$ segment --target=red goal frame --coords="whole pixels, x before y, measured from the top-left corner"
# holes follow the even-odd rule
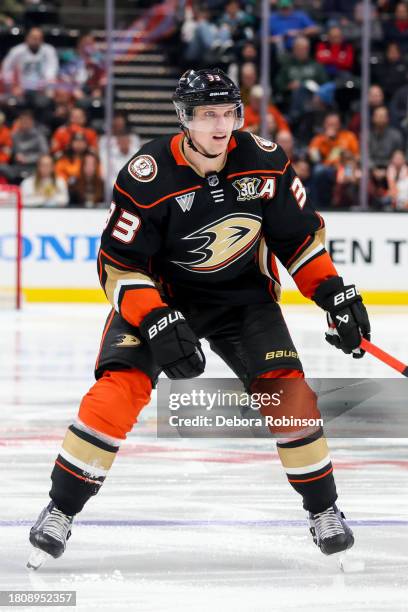
[[[15,306],[17,310],[20,310],[22,305],[22,199],[20,187],[13,185],[0,185],[0,193],[12,194],[15,196],[16,220],[15,232],[16,234],[16,261],[15,263],[16,267]]]

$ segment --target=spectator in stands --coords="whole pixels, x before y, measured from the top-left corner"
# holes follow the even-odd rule
[[[299,10],[294,10],[293,0],[277,0],[277,12],[273,12],[270,17],[269,29],[270,37],[269,41],[276,45],[278,52],[282,53],[286,50],[291,50],[294,44],[294,39],[300,35],[307,36],[316,36],[320,30],[319,26],[303,11]]]
[[[282,66],[277,75],[275,83],[277,90],[288,98],[289,108],[289,117],[291,121],[294,121],[304,113],[308,104],[312,98],[312,94],[319,90],[319,86],[327,81],[327,75],[325,70],[322,65],[310,58],[310,41],[306,38],[302,36],[296,38],[293,47],[293,53],[282,61]]]
[[[293,136],[289,130],[282,129],[277,132],[276,139],[276,143],[281,146],[284,151],[289,159],[293,160],[295,156],[294,147],[294,140]]]
[[[70,146],[65,152],[63,156],[58,159],[55,164],[55,171],[56,175],[61,177],[69,184],[79,177],[83,158],[88,149],[88,144],[84,134],[81,132],[77,132],[72,135]]]
[[[0,164],[7,164],[10,160],[12,148],[12,139],[10,129],[6,126],[5,121],[5,117],[4,113],[0,111]]]
[[[15,122],[12,138],[13,138],[13,156],[14,162],[21,165],[27,170],[33,171],[41,155],[48,153],[48,143],[38,124],[35,123],[33,113],[28,110],[22,112]]]
[[[253,62],[256,66],[259,63],[258,50],[256,46],[253,42],[245,42],[240,50],[239,59],[238,57],[240,63],[249,62]]]
[[[79,132],[83,133],[87,141],[89,149],[95,152],[97,151],[98,143],[98,137],[96,132],[92,128],[86,127],[87,123],[87,116],[83,108],[75,107],[70,110],[68,125],[59,127],[54,133],[52,139],[52,152],[59,157],[63,152],[67,150],[70,145],[73,134]]]
[[[304,155],[300,157],[294,157],[293,160],[292,165],[297,175],[300,179],[306,191],[307,196],[311,196],[312,179],[311,178],[312,174],[311,169],[311,165],[309,161]],[[311,203],[314,204],[314,202]]]
[[[390,126],[389,115],[388,109],[384,106],[380,106],[374,110],[372,117],[371,127],[369,139],[369,153],[371,162],[374,167],[379,168],[386,169],[390,159],[395,151],[403,148],[403,140],[399,131]]]
[[[318,207],[330,207],[332,204],[332,195],[338,167],[342,161],[342,155],[345,151],[357,159],[359,155],[359,143],[354,133],[350,131],[342,129],[339,113],[329,113],[324,121],[323,128],[323,133],[314,137],[309,145],[309,154],[310,158],[316,165],[313,171],[313,199]]]
[[[125,134],[129,136],[130,142],[130,155],[135,154],[139,149],[141,145],[140,139],[138,135],[130,132],[130,128],[125,114],[119,112],[114,114],[112,122],[112,136],[111,141],[108,146],[107,135],[101,135],[99,142],[99,155],[101,158],[104,154],[109,145],[109,147],[112,152],[112,156],[119,154],[119,146],[117,138]]]
[[[370,120],[375,109],[379,107],[384,105],[384,93],[382,88],[378,85],[371,85],[368,92],[368,104]],[[360,110],[352,115],[348,126],[350,130],[354,132],[357,136],[360,134],[361,128],[361,115]],[[359,105],[360,107],[360,100]]]
[[[343,19],[341,21],[341,26],[344,38],[352,44],[355,49],[360,49],[361,45],[362,37],[361,33],[363,24],[363,2],[359,1],[354,7],[353,17],[351,20]],[[373,45],[379,47],[383,44],[383,31],[381,22],[378,18],[377,10],[373,3],[371,3],[371,40]]]
[[[314,137],[310,143],[309,148],[309,153],[312,161],[330,166],[337,166],[341,161],[340,156],[343,151],[348,151],[357,158],[359,155],[359,143],[357,137],[350,131],[342,129],[340,117],[338,113],[329,113],[324,120],[323,129],[323,133]]]
[[[24,105],[35,109],[39,117],[43,119],[51,106],[58,69],[58,57],[54,47],[43,42],[43,32],[38,28],[31,28],[28,33],[24,42],[11,48],[4,59],[2,67],[3,80],[12,95],[16,97],[19,105]]]
[[[408,73],[408,61],[402,56],[401,49],[398,43],[394,42],[391,42],[387,45],[385,58],[372,66],[373,74],[372,79],[383,87],[387,100],[390,100],[395,92],[406,83],[406,77]]]
[[[302,149],[307,148],[312,138],[321,132],[323,123],[326,116],[331,112],[337,111],[335,96],[335,86],[334,82],[327,82],[321,86],[317,92],[313,94],[307,106],[305,106],[304,111],[296,120],[291,122],[291,128],[296,140],[297,145]]]
[[[70,205],[79,207],[94,208],[100,206],[104,201],[104,184],[101,176],[99,160],[95,153],[88,152],[83,157],[80,174],[78,178],[69,186],[70,200]]]
[[[395,8],[394,18],[386,23],[384,29],[384,33],[386,41],[392,41],[398,43],[404,53],[408,53],[408,5],[404,2],[399,2]]]
[[[132,148],[131,143],[131,135],[124,133],[115,137],[115,145],[117,148],[117,152],[111,156],[111,166],[110,179],[107,175],[108,167],[108,149],[106,148],[100,150],[101,174],[104,179],[108,180],[113,184],[119,172],[124,165],[129,162],[129,161],[135,152]]]
[[[395,128],[403,131],[406,137],[408,130],[408,83],[399,88],[394,94],[391,100],[390,107],[390,113],[391,123]]]
[[[185,50],[185,61],[193,63],[198,67],[205,67],[212,63],[218,63],[227,49],[231,49],[233,45],[232,37],[230,29],[225,26],[218,27],[216,24],[212,23],[210,12],[207,7],[194,7],[195,15],[195,20],[190,41],[188,43]]]
[[[345,207],[350,208],[359,204],[359,189],[361,178],[361,172],[357,158],[350,151],[344,150],[340,156],[340,162],[337,168],[336,181],[333,196],[333,207]]]
[[[0,171],[10,182],[19,182],[35,170],[39,157],[48,152],[48,144],[44,135],[39,127],[34,121],[33,113],[29,110],[21,112],[14,124],[12,132],[12,146],[11,163],[2,165]]]
[[[240,71],[240,75],[239,79],[241,96],[242,101],[245,106],[249,104],[250,92],[253,86],[257,84],[258,78],[258,74],[256,65],[252,62],[246,62],[241,65]]]
[[[21,186],[23,206],[30,207],[63,207],[68,205],[68,192],[66,182],[61,177],[56,177],[54,169],[54,163],[52,157],[48,155],[42,155],[38,161],[37,168],[35,174],[24,179]]]
[[[341,28],[333,25],[329,30],[327,41],[318,43],[316,49],[316,60],[324,66],[329,76],[333,77],[340,73],[351,72],[354,62],[354,51],[352,45],[344,40],[343,34]]]
[[[47,127],[52,135],[55,131],[60,127],[67,123],[68,124],[70,111],[73,106],[72,98],[70,92],[61,88],[57,87],[53,102],[53,107],[47,119]]]
[[[225,10],[219,21],[219,25],[228,27],[231,33],[232,39],[237,42],[253,38],[254,34],[252,30],[253,20],[251,15],[241,9],[240,2],[237,0],[229,0],[225,5]]]
[[[90,34],[86,34],[79,38],[76,51],[65,52],[65,63],[62,65],[59,76],[59,83],[65,87],[71,94],[73,99],[77,105],[83,105],[86,109],[91,103],[91,101],[97,98],[102,98],[106,80],[103,56],[96,47],[94,37]]]
[[[408,164],[404,152],[401,150],[396,150],[392,156],[391,160],[388,166],[386,175],[387,179],[389,194],[393,207],[398,210],[408,210]]]
[[[261,111],[261,106],[263,95],[263,88],[259,85],[255,85],[250,92],[250,101],[248,106],[244,110],[244,127],[247,131],[258,134],[260,129],[261,119],[260,113]],[[277,130],[286,130],[290,131],[288,124],[283,116],[275,105],[269,102],[268,107],[268,115],[273,117]]]

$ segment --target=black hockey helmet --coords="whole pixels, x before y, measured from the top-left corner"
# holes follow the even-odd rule
[[[230,103],[235,105],[235,117],[234,130],[238,129],[243,126],[244,120],[243,107],[239,88],[235,84],[220,68],[212,68],[210,69],[202,69],[197,71],[190,69],[183,74],[179,81],[173,96],[173,101],[182,128],[190,128],[190,123],[194,117],[194,108],[198,106]]]

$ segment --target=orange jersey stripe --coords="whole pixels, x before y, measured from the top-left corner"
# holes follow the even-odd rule
[[[161,298],[158,290],[154,288],[142,288],[138,289],[128,289],[125,293],[120,308],[121,316],[133,326],[139,326],[144,317],[152,310],[156,308],[166,307],[167,305]]]
[[[319,284],[328,278],[338,275],[337,271],[330,256],[326,251],[323,254],[307,263],[297,272],[293,273],[293,278],[296,284],[303,295],[311,300]]]
[[[115,263],[116,263],[122,267],[132,270],[137,270],[139,269],[137,266],[133,267],[126,265],[118,261],[109,255],[101,248],[100,251],[100,253],[104,255],[106,258]]]
[[[141,208],[150,208],[172,197],[188,192],[203,188],[199,185],[195,185],[185,189],[175,192],[166,195],[152,203],[148,205],[143,205],[136,201],[129,193],[124,190],[115,182],[115,188],[129,199],[137,206]]]
[[[227,175],[227,178],[231,178],[236,176],[254,174],[264,173],[269,175],[270,174],[278,174],[283,175],[286,171],[288,167],[290,164],[290,160],[288,160],[283,170],[270,170],[266,169],[258,170],[249,170],[242,172],[235,173]]]

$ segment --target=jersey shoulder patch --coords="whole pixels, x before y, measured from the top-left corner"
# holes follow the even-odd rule
[[[259,148],[260,148],[264,151],[269,152],[275,151],[276,150],[278,145],[275,143],[269,140],[263,138],[255,134],[250,133],[253,139],[254,139]]]
[[[127,166],[127,169],[130,175],[136,180],[142,182],[151,182],[157,175],[158,168],[157,167],[157,163],[153,156],[145,154],[139,154],[130,161]]]
[[[172,170],[171,161],[168,153],[170,136],[165,136],[151,141],[142,146],[130,160],[123,166],[118,175],[115,186],[116,190],[140,208],[151,208],[162,202],[166,202],[172,192],[182,188],[177,186],[178,178]]]

